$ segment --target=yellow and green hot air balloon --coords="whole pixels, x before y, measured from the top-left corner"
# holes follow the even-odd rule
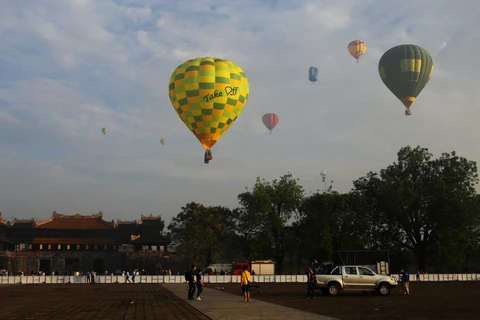
[[[166,144],[167,141],[166,138],[162,138],[161,137],[160,142],[162,146]]]
[[[242,111],[247,101],[249,94],[249,83],[242,69],[231,61],[218,58],[205,57],[188,60],[175,69],[171,76],[169,84],[169,95],[172,105],[183,122],[197,138],[206,150],[204,160],[207,164],[212,158],[211,149],[221,137],[235,121]]]
[[[431,77],[434,68],[432,59],[429,53],[424,49],[416,45],[407,44],[394,47],[385,52],[379,62],[379,73],[382,80],[391,92],[403,103],[406,108],[405,115],[411,115],[410,107],[426,85]]]
[[[108,131],[108,128],[104,127],[103,129],[102,127],[102,132],[105,136]]]

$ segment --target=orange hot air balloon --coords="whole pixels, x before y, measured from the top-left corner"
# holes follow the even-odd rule
[[[277,114],[273,113],[268,113],[264,115],[263,114],[262,120],[264,124],[270,132],[271,135],[271,132],[279,122],[279,117]]]
[[[357,60],[357,63],[365,52],[366,52],[366,44],[364,41],[360,40],[355,40],[351,42],[350,42],[348,46],[348,50],[351,55]]]

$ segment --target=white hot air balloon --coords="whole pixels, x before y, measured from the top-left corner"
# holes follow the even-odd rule
[[[320,174],[321,175],[323,179],[325,179],[327,175],[327,171],[324,169],[323,169]]]
[[[326,181],[327,171],[324,169],[323,169],[320,174],[322,178],[322,182],[324,183],[324,193],[328,192],[327,191]]]

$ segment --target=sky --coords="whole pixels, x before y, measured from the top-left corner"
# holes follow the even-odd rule
[[[238,195],[254,185],[257,176],[270,181],[290,172],[309,194],[323,188],[320,173],[325,168],[335,191],[347,193],[353,186],[352,181],[371,171],[376,172],[394,162],[399,149],[406,145],[427,147],[434,156],[455,150],[459,155],[475,161],[480,157],[478,120],[480,112],[477,72],[480,68],[480,35],[477,16],[480,11],[480,1],[404,0],[324,0],[161,1],[157,0],[9,0],[0,2],[0,209],[4,217],[48,219],[52,212],[89,215],[102,211],[106,220],[132,220],[144,215],[161,215],[167,223],[190,201],[233,208],[238,206]],[[168,98],[168,81],[175,68],[187,60],[206,56],[230,59],[244,70],[250,85],[250,96],[242,113],[213,149],[214,157],[208,166],[203,163],[204,148],[176,114]],[[417,44],[430,52],[435,66],[432,78],[411,108],[413,116],[405,117],[402,103],[385,87],[378,74],[378,61],[385,51],[399,44]],[[358,64],[347,52],[347,43],[357,39],[366,41],[367,51]],[[261,120],[262,115],[270,112],[280,115],[279,123],[270,135]],[[319,67],[319,81],[313,84],[308,81],[309,66]],[[109,127],[108,135],[102,135],[101,127]],[[167,138],[166,146],[160,146],[160,138]]]

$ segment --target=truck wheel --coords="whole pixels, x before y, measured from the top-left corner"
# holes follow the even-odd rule
[[[381,283],[378,287],[378,293],[383,296],[386,296],[390,294],[391,289],[389,284],[385,283]]]
[[[327,288],[328,292],[329,295],[334,296],[338,295],[340,291],[340,288],[338,284],[334,283],[330,284],[329,284]]]

